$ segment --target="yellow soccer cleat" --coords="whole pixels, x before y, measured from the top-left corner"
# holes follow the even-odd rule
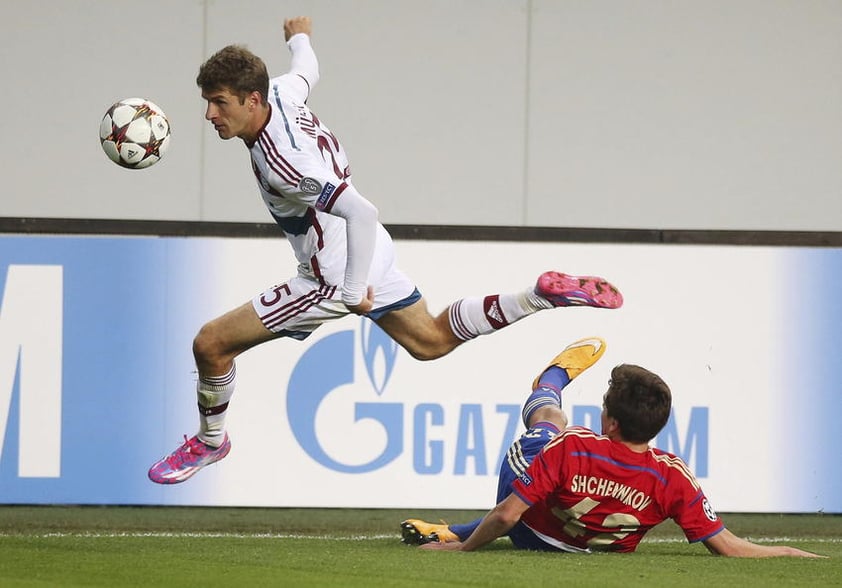
[[[433,542],[441,542],[443,543],[456,542],[460,540],[458,536],[450,530],[447,524],[443,522],[439,524],[428,523],[418,519],[409,519],[401,522],[401,528],[402,542],[407,544],[416,545],[421,545]]]
[[[549,365],[533,380],[532,390],[536,390],[541,376],[549,367],[556,366],[565,370],[571,381],[599,360],[605,352],[606,344],[604,340],[598,337],[591,337],[579,340],[569,345],[551,361]]]

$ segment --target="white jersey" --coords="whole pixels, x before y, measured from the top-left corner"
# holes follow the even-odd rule
[[[392,240],[379,222],[367,229],[354,232],[354,247],[348,247],[346,218],[351,218],[362,207],[368,206],[377,212],[350,184],[350,172],[347,155],[339,140],[310,110],[305,103],[311,88],[318,79],[318,63],[306,35],[296,35],[288,43],[293,55],[291,72],[271,80],[267,99],[271,115],[254,144],[249,146],[253,169],[265,204],[288,238],[303,273],[311,275],[325,285],[343,285],[343,295],[357,301],[364,295],[366,285],[371,283],[370,267],[373,257],[384,254],[391,255]],[[341,207],[336,203],[346,193]]]
[[[341,144],[294,93],[293,73],[271,80],[268,99],[271,110],[270,118],[250,150],[252,165],[264,203],[289,240],[298,261],[309,269],[315,276],[332,284],[340,284],[344,273],[346,255],[345,220],[329,213],[332,205],[347,187],[347,180],[350,175],[347,158]]]
[[[305,336],[323,322],[347,313],[346,305],[360,303],[370,287],[373,294],[373,306],[369,316],[375,319],[387,312],[413,304],[420,296],[411,281],[395,267],[394,248],[390,235],[377,219],[377,209],[351,186],[348,159],[339,139],[307,108],[306,99],[318,79],[318,63],[306,34],[292,36],[288,44],[292,52],[291,72],[270,80],[268,100],[270,115],[253,144],[249,144],[252,165],[265,205],[288,238],[299,264],[299,275],[267,290],[253,299],[254,307],[264,325],[274,332],[298,338]]]

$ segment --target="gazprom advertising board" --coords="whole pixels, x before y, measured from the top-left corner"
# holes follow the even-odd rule
[[[632,362],[658,372],[673,389],[674,414],[655,444],[686,459],[718,511],[842,512],[842,472],[836,467],[842,427],[836,415],[842,381],[838,355],[842,344],[842,251],[836,249],[677,245],[398,241],[398,264],[413,277],[435,315],[458,298],[524,290],[546,269],[605,276],[623,291],[626,304],[619,310],[572,308],[543,311],[488,337],[478,338],[436,362],[417,362],[367,319],[351,315],[324,326],[304,341],[280,339],[247,352],[237,359],[238,384],[227,415],[233,447],[228,457],[180,485],[160,487],[147,480],[147,468],[198,430],[192,340],[200,325],[294,274],[296,269],[287,243],[274,239],[23,236],[0,237],[0,503],[136,504],[325,507],[489,508],[494,502],[497,466],[510,441],[523,430],[519,412],[532,380],[567,343],[587,336],[603,336],[609,347],[603,359],[564,390],[563,404],[573,423],[599,429],[599,411],[612,366]]]

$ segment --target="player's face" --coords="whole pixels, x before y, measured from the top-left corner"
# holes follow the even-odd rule
[[[253,134],[255,111],[255,104],[253,95],[247,97],[242,104],[240,98],[227,89],[203,91],[201,96],[208,102],[204,118],[212,123],[220,138],[225,140],[236,137],[249,141],[254,139]]]

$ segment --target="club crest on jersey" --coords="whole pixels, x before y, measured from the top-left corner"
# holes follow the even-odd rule
[[[313,195],[321,193],[323,188],[320,182],[313,178],[309,177],[305,177],[300,180],[298,187],[300,191],[306,194]]]
[[[336,186],[329,182],[326,182],[316,203],[316,208],[323,211],[329,202],[331,197],[336,189]]]

